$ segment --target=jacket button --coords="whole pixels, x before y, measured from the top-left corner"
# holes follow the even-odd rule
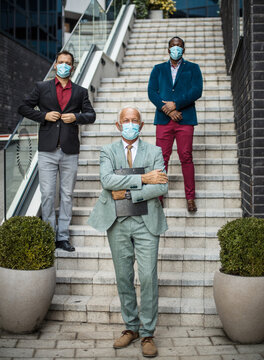
[[[174,91],[174,89],[171,90]]]
[[[56,126],[59,127],[59,124]]]

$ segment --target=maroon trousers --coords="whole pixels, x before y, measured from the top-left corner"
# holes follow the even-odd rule
[[[194,126],[190,125],[181,125],[171,119],[168,124],[164,125],[156,125],[156,145],[162,148],[162,152],[163,154],[166,171],[168,171],[168,164],[172,151],[173,144],[175,139],[176,139],[178,155],[181,163],[183,178],[184,178],[185,194],[187,200],[191,199],[195,199],[195,188],[194,171],[194,167],[192,159],[192,146],[193,138]]]

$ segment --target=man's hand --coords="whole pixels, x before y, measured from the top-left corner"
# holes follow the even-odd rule
[[[62,113],[61,118],[64,123],[71,123],[75,121],[76,121],[76,116],[72,113],[66,113],[68,114],[63,114]]]
[[[47,112],[45,118],[45,120],[52,122],[55,122],[61,118],[61,114],[59,112],[55,111],[50,111],[52,112]]]
[[[112,198],[115,200],[120,200],[125,199],[126,190],[119,190],[117,191],[112,191]]]
[[[166,104],[162,107],[162,111],[167,115],[172,111],[176,109],[176,104],[174,102],[170,101],[161,101]]]
[[[182,120],[182,113],[176,110],[172,111],[170,114],[169,112],[169,116],[171,119],[172,120],[176,122],[180,122],[178,121]]]
[[[141,175],[142,183],[147,184],[164,184],[168,182],[168,178],[166,174],[162,172],[161,168],[156,170],[153,170],[145,174],[143,174]]]

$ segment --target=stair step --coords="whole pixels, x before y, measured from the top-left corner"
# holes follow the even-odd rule
[[[84,145],[88,144],[92,145],[93,144],[102,145],[120,140],[120,133],[113,124],[113,131],[84,131],[81,133],[82,143]],[[206,133],[199,134],[198,131],[195,134],[193,141],[193,145],[203,144],[206,139],[206,144],[226,144],[230,145],[232,144],[236,144],[236,137],[234,132],[230,131],[223,131],[224,135],[223,135],[218,131],[213,132],[213,131]],[[141,139],[151,143],[155,144],[155,131],[147,131],[146,132],[144,128],[141,133]],[[154,126],[151,127],[155,130]]]
[[[178,227],[172,226],[165,233],[161,235],[161,238],[170,237],[180,238],[185,237],[208,237],[215,238],[217,235],[218,227],[200,226],[192,227],[188,228],[177,226]],[[79,236],[90,235],[94,237],[99,236],[106,235],[106,232],[99,232],[94,229],[88,225],[71,225],[69,226],[71,236]]]
[[[183,226],[177,226],[176,228],[174,223],[160,238],[160,248],[164,247],[187,248],[211,248],[213,247],[218,248],[217,230],[218,231],[220,226],[191,226],[187,228]],[[103,247],[108,246],[108,241],[106,236],[106,232],[98,232],[87,224],[82,225],[70,225],[70,234],[71,242],[76,246]]]
[[[213,273],[211,268],[207,264],[211,265],[208,260],[203,269],[206,271],[198,272],[199,271],[185,272],[183,268],[186,268],[186,263],[182,261],[177,261],[177,266],[174,270],[158,272],[159,296],[171,298],[179,296],[193,298],[213,297]],[[88,270],[64,270],[56,270],[57,280],[55,294],[60,295],[103,296],[117,296],[118,294],[116,282],[115,272],[108,269],[106,271],[100,270],[96,271]],[[138,276],[136,270],[135,279],[135,287],[138,296],[140,293],[140,289]],[[216,263],[215,267],[219,268],[219,262],[215,262],[211,261],[211,263]],[[194,262],[192,262],[191,267],[195,270]],[[162,269],[164,266],[164,261],[162,264]]]
[[[218,209],[199,208],[196,213],[189,213],[186,208],[184,211],[180,208],[164,208],[164,212],[168,219],[172,217],[192,219],[197,218],[218,218],[227,217],[240,217],[241,215],[241,209],[232,208]],[[90,207],[83,207],[77,206],[79,207],[73,207],[73,216],[77,216],[75,215],[81,216],[90,215],[92,208]]]
[[[120,302],[118,296],[108,297],[110,296],[84,296],[54,295],[51,306],[51,311],[66,311],[83,312],[85,316],[85,322],[86,320],[86,314],[88,318],[88,322],[95,322],[104,323],[106,322],[99,319],[92,321],[89,317],[89,312],[101,312],[106,313],[107,323],[109,323],[109,313],[120,313]],[[201,299],[189,298],[175,298],[159,297],[159,314],[210,314],[216,314],[216,310],[214,300],[210,298]]]
[[[211,209],[198,208],[198,210],[196,213],[189,213],[187,209],[179,208],[165,208],[164,210],[169,228],[177,223],[177,225],[182,226],[190,227],[197,226],[216,226],[221,227],[228,221],[238,218],[242,217],[242,210],[238,208]],[[72,223],[74,225],[86,225],[91,213],[92,209],[91,207],[79,207],[73,208]]]
[[[237,165],[237,159],[230,159],[234,161],[225,163],[224,161],[214,162],[213,159],[207,159],[203,161],[199,159],[194,159],[195,170],[197,173],[212,174],[218,173],[233,174],[238,174],[238,167],[233,165]],[[99,159],[79,159],[79,166],[78,171],[81,173],[96,173],[100,171],[100,163]],[[168,173],[181,173],[181,165],[179,160],[174,160],[174,159],[170,161]],[[211,162],[208,160],[212,160]]]
[[[82,284],[105,285],[116,285],[116,277],[114,271],[94,270],[64,270],[56,270],[56,280],[57,284]],[[163,271],[158,273],[158,278],[159,286],[179,286],[181,285],[185,287],[202,287],[200,286],[213,287],[213,281],[214,273],[200,272],[169,271],[165,272]],[[137,270],[135,273],[135,285],[140,285]],[[203,249],[196,249],[197,251]],[[206,261],[213,261],[210,259]],[[85,257],[88,259],[90,257]]]
[[[149,49],[149,46],[144,48],[139,46],[137,47],[130,45],[128,45],[126,51],[126,56],[149,55],[153,54],[154,55],[164,55],[168,53],[168,49],[166,47],[151,49]],[[213,54],[218,55],[222,55],[224,58],[224,50],[223,45],[220,47],[213,47],[203,48],[202,51],[209,55]],[[193,48],[189,48],[185,55],[185,59],[188,60],[188,56],[194,56],[197,52],[197,48],[191,49]]]
[[[241,208],[241,195],[240,191],[231,190],[229,191],[209,191],[197,190],[196,193],[196,203],[199,208],[211,208],[215,207],[220,209],[227,208]],[[80,190],[76,189],[74,192],[74,206],[83,207],[90,207],[95,206],[97,200],[102,190]],[[185,211],[186,205],[185,195],[183,190],[169,190],[168,194],[164,198],[164,206],[168,208],[179,208]]]
[[[139,60],[139,61],[131,63],[123,63],[120,67],[121,70],[125,70],[132,71],[135,69],[139,69],[143,71],[147,70],[148,71],[152,69],[157,63],[156,59],[155,61],[151,60],[145,62]],[[226,75],[226,69],[225,64],[223,61],[222,63],[218,65],[214,63],[215,64],[208,64],[198,63],[203,74],[214,73],[225,73]]]
[[[137,97],[124,97],[126,96],[112,97],[110,100],[109,97],[103,96],[98,96],[93,100],[96,102],[102,102],[100,103],[107,102],[134,102],[136,103],[141,102],[145,102],[149,103],[150,101],[148,97],[147,96],[141,97],[143,96]],[[210,102],[221,102],[225,106],[226,106],[225,102],[228,102],[228,104],[232,105],[232,97],[230,96],[225,95],[219,96],[211,96],[207,95],[202,97],[198,100],[197,101],[198,106],[201,106],[201,102],[209,102],[208,107],[212,106]]]
[[[114,83],[134,83],[137,85],[138,83],[142,83],[146,84],[146,80],[148,80],[148,79],[147,75],[145,78],[141,78],[137,77],[133,78],[120,78],[122,77],[114,78],[103,78],[101,81],[102,84],[107,82]],[[223,81],[227,81],[228,83],[228,85],[230,85],[231,79],[231,77],[227,75],[223,76],[213,75],[209,77],[208,77],[205,79],[204,79],[206,83],[208,82],[210,83],[215,81],[220,82],[223,86]]]
[[[181,261],[185,260],[200,261],[219,261],[219,248],[208,248],[204,249],[200,248],[159,248],[158,260],[174,260]],[[58,258],[89,259],[87,258],[98,259],[112,259],[111,253],[109,247],[76,247],[75,252],[68,252],[61,249],[56,249],[56,257]]]
[[[144,85],[140,87],[135,88],[127,87],[119,87],[114,88],[110,87],[106,87],[106,84],[98,89],[97,92],[100,93],[100,92],[105,93],[125,93],[123,92],[127,93],[134,92],[132,93],[138,92],[143,93],[147,92],[147,84],[144,83]],[[219,97],[219,95],[212,94],[212,92],[216,92],[218,94],[219,91],[224,92],[220,94],[223,96],[233,96],[231,95],[224,95],[227,94],[230,89],[231,91],[230,86],[220,86],[222,85],[216,86],[212,86],[208,85],[203,89],[203,93],[210,94],[211,96],[215,96]]]

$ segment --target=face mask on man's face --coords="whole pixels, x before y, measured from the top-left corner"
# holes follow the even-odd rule
[[[182,57],[183,53],[183,48],[179,46],[174,46],[169,49],[171,58],[174,60],[178,60]]]
[[[127,140],[132,140],[136,139],[139,135],[140,131],[140,126],[139,124],[129,123],[123,123],[122,126],[122,136]]]
[[[56,74],[60,77],[62,78],[66,78],[70,76],[71,70],[72,67],[69,65],[65,63],[61,63],[63,64],[57,64],[56,70]]]

